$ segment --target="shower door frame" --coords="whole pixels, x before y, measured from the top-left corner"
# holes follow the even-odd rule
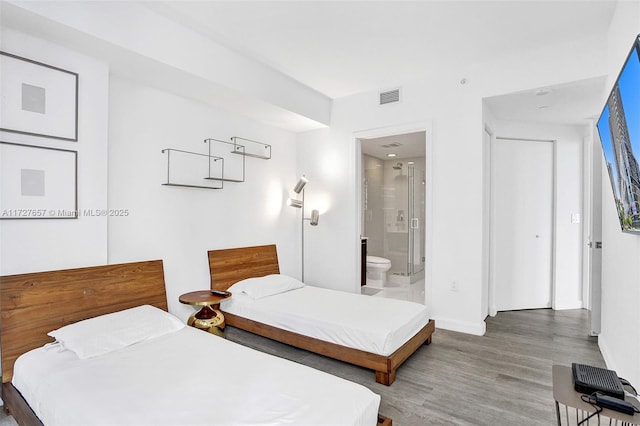
[[[422,190],[422,208],[420,208],[420,203],[416,204],[416,192],[416,188],[422,187],[422,180],[426,179],[426,172],[411,165],[407,167],[408,181],[408,209],[410,220],[408,230],[407,267],[407,275],[411,277],[425,270],[425,266],[426,256],[425,257],[426,233],[422,234],[419,247],[416,247],[416,233],[420,234],[420,231],[424,228],[426,212],[425,210],[426,206],[425,199],[426,194]],[[418,249],[419,260],[416,263],[416,248]],[[418,177],[416,181],[416,172],[420,173],[423,175]],[[418,264],[419,268],[415,268]]]

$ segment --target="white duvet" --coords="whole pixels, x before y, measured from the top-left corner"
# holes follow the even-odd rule
[[[186,327],[180,330],[90,359],[81,360],[73,353],[55,344],[36,349],[21,356],[15,363],[13,383],[45,425],[341,425],[376,425],[380,397],[365,387],[302,365],[253,350],[196,329]]]
[[[222,302],[222,310],[246,318],[283,329],[337,344],[381,355],[388,356],[394,352],[428,323],[429,319],[425,306],[417,303],[385,298],[380,298],[316,287],[306,286],[256,299],[240,292],[234,292],[232,297]]]

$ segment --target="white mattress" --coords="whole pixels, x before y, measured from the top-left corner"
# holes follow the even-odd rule
[[[222,302],[222,310],[249,319],[307,336],[380,355],[388,356],[394,352],[428,323],[428,314],[425,306],[417,303],[392,299],[374,297],[310,286],[300,288],[258,299],[254,299],[242,293],[234,293],[231,298]]]
[[[259,352],[190,327],[90,359],[81,360],[72,352],[63,349],[57,344],[36,349],[21,356],[15,364],[13,383],[45,425],[284,425],[376,425],[380,397],[362,386],[299,364]]]

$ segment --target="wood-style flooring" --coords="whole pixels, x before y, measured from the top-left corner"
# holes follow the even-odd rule
[[[556,311],[546,309],[506,312],[487,318],[487,331],[484,337],[436,329],[431,346],[423,346],[398,370],[396,380],[391,387],[376,384],[374,372],[281,344],[231,327],[227,327],[227,339],[313,367],[361,384],[381,395],[380,413],[393,419],[394,426],[460,425],[555,425],[555,415],[551,381],[551,365],[556,364],[570,365],[572,361],[605,367],[597,345],[597,338],[588,336],[588,310]],[[12,418],[0,413],[0,426],[15,425]]]
[[[597,345],[597,338],[588,336],[589,313],[585,310],[554,311],[550,309],[506,312],[487,318],[487,331],[484,337],[436,329],[432,344],[421,348],[399,368],[394,384],[389,387],[375,383],[374,372],[290,347],[232,328],[227,329],[227,338],[245,345],[307,365],[364,385],[381,395],[380,413],[393,419],[394,426],[459,425],[556,425],[552,387],[551,368],[553,364],[571,365],[572,361],[605,367],[604,362]]]

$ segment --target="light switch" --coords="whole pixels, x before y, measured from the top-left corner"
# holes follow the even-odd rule
[[[571,216],[571,223],[574,224],[579,224],[580,222],[580,213],[573,213]]]

